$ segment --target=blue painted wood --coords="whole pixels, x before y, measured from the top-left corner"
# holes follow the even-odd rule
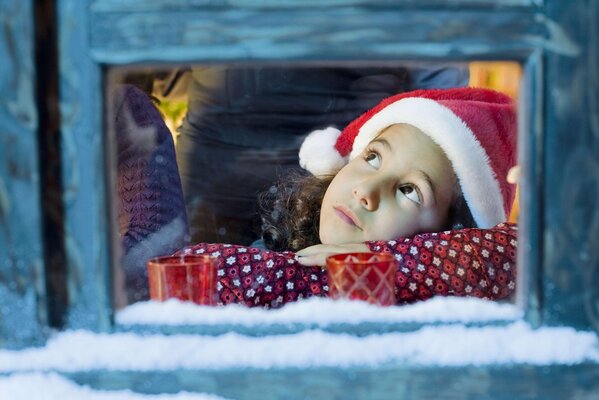
[[[543,142],[544,134],[543,128],[544,122],[542,89],[543,85],[543,54],[542,50],[536,50],[526,61],[524,65],[524,76],[522,80],[519,101],[519,128],[522,133],[519,137],[518,146],[519,157],[523,165],[520,192],[520,206],[522,211],[519,216],[519,256],[518,260],[519,272],[517,287],[517,298],[524,311],[526,320],[536,328],[542,324],[543,285],[543,262],[542,257],[543,223],[541,205],[544,179],[542,166],[544,150]]]
[[[594,399],[599,391],[599,364],[559,365],[540,367],[517,364],[516,365],[448,367],[437,366],[389,365],[342,368],[300,368],[200,370],[156,371],[93,371],[65,374],[78,383],[105,390],[129,389],[142,393],[175,393],[179,391],[202,392],[237,400],[302,399],[377,399],[507,399]]]
[[[217,336],[231,332],[252,337],[263,337],[271,335],[282,335],[293,334],[308,330],[321,330],[328,333],[339,334],[343,333],[359,337],[396,332],[413,332],[425,327],[445,326],[450,322],[442,322],[434,321],[425,323],[417,322],[367,322],[345,323],[334,323],[324,326],[317,323],[276,323],[251,326],[239,324],[217,324],[172,325],[144,324],[121,325],[117,324],[114,329],[115,332],[130,332],[141,335],[150,334],[162,334],[166,335],[183,334],[194,334],[208,336]],[[517,321],[496,319],[484,322],[470,322],[461,324],[467,327],[500,326],[505,326]]]
[[[525,58],[533,48],[546,47],[565,52],[571,51],[558,35],[550,36],[551,22],[539,17],[533,9],[481,10],[454,11],[442,9],[390,9],[346,7],[346,8],[288,10],[279,8],[266,10],[242,9],[191,10],[184,12],[171,9],[158,12],[145,11],[125,12],[93,11],[91,18],[91,42],[93,58],[98,62],[114,64],[150,62],[229,61],[271,60],[276,61],[370,61],[432,58],[436,59],[477,58]]]
[[[546,105],[544,173],[545,177],[543,197],[544,203],[544,244],[542,257],[545,268],[544,275],[544,319],[549,324],[559,325],[564,324],[579,327],[594,326],[599,333],[599,85],[599,3],[592,1],[578,1],[575,8],[567,2],[553,1],[547,3],[547,13],[564,32],[578,51],[571,56],[548,52],[546,56],[546,84],[545,89]]]
[[[16,348],[39,343],[45,338],[46,316],[42,242],[41,238],[42,226],[40,203],[40,183],[38,161],[38,141],[37,137],[38,119],[35,97],[35,82],[33,4],[31,0],[17,2],[0,1],[0,20],[2,27],[0,34],[0,128],[0,347]]]
[[[344,6],[367,6],[371,8],[418,8],[422,9],[431,8],[465,9],[470,8],[485,8],[500,9],[508,7],[537,7],[543,4],[543,0],[454,0],[450,1],[444,0],[329,0],[325,1],[319,0],[194,0],[147,0],[143,2],[136,0],[95,0],[92,5],[92,11],[136,11],[140,10],[149,11],[160,11],[176,9],[183,9],[187,10],[198,9],[232,8],[243,9],[271,9],[276,8],[283,9],[327,9]]]
[[[112,313],[110,259],[110,222],[111,216],[108,205],[105,159],[105,139],[102,128],[103,114],[102,104],[103,92],[101,66],[89,59],[89,3],[85,1],[58,0],[59,45],[61,126],[65,221],[65,243],[68,267],[67,282],[70,306],[66,320],[66,328],[83,328],[105,331],[110,329]]]

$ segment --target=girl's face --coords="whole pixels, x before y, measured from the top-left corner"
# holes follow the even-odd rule
[[[456,180],[451,163],[438,145],[415,127],[405,124],[396,124],[386,129],[357,157],[339,171],[332,181],[326,192],[322,202],[320,220],[320,240],[324,244],[358,243],[371,240],[389,240],[400,237],[409,237],[422,232],[433,232],[441,230],[445,225],[450,205],[453,200]]]

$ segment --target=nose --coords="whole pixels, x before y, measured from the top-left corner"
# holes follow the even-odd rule
[[[371,180],[364,180],[354,187],[352,191],[352,195],[359,203],[362,207],[368,211],[374,211],[378,208],[380,201],[380,191],[375,182]]]

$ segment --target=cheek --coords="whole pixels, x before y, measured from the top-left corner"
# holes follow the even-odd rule
[[[421,225],[418,217],[410,214],[410,213],[397,213],[390,214],[381,214],[372,225],[369,235],[375,239],[368,239],[371,240],[390,240],[402,237],[410,237],[421,232]]]
[[[333,179],[326,190],[321,204],[320,225],[321,231],[323,227],[323,221],[326,220],[330,221],[332,216],[333,211],[332,206],[338,201],[342,200],[342,194],[344,193],[343,182],[343,175],[340,171]]]
[[[443,212],[435,209],[436,210],[431,210],[425,213],[421,217],[422,225],[425,231],[434,232],[439,231],[443,228],[446,222],[447,218],[447,212]]]
[[[333,211],[331,206],[332,198],[332,192],[329,190],[326,191],[321,207],[319,225],[319,236],[321,243],[326,244],[330,244],[334,239],[334,226],[332,216]]]
[[[321,243],[325,244],[330,243],[330,238],[331,234],[330,229],[327,228],[330,226],[330,222],[328,220],[329,216],[327,212],[325,210],[321,210],[319,225],[319,238],[321,242]]]
[[[348,185],[352,180],[350,171],[347,166],[346,166],[334,176],[325,193],[324,199],[331,198],[338,196],[343,193]]]
[[[386,235],[388,239],[389,240],[400,237],[407,237],[412,236],[417,233],[418,229],[418,225],[414,221],[410,220],[404,220],[396,223],[396,224],[387,226],[387,233]]]
[[[358,243],[363,241],[359,234],[347,228],[347,226],[343,224],[333,212],[321,212],[319,227],[319,239],[322,244],[333,244],[354,243]]]

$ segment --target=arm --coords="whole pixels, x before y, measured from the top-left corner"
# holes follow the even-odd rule
[[[129,302],[146,299],[148,295],[146,261],[153,256],[171,253],[185,244],[188,233],[188,225],[183,196],[176,160],[173,139],[158,110],[146,94],[132,85],[119,85],[112,94],[112,130],[116,138],[117,162],[118,223],[121,243],[123,251],[122,263]]]
[[[490,229],[479,229],[471,228],[448,232],[420,234],[412,238],[387,242],[379,241],[367,243],[371,251],[394,253],[399,262],[399,266],[396,277],[398,303],[407,303],[427,299],[435,295],[471,296],[494,300],[510,298],[515,293],[516,270],[517,225],[508,223],[502,223]]]
[[[400,238],[389,241],[373,241],[360,244],[322,245],[311,246],[298,252],[300,262],[305,265],[324,265],[327,256],[345,252],[368,251],[394,253],[399,263],[395,278],[397,303],[408,303],[429,298],[436,295],[471,296],[495,300],[510,298],[515,293],[516,267],[517,225],[506,222],[489,229],[470,228],[439,233],[423,233],[410,238]]]
[[[307,249],[325,248],[325,253],[313,254],[305,257],[324,257],[333,253],[360,251],[390,252],[396,255],[399,265],[395,279],[398,303],[406,303],[427,299],[435,295],[475,296],[494,300],[507,298],[515,292],[517,229],[515,224],[502,224],[490,229],[464,229],[457,231],[421,234],[411,238],[388,241],[378,241],[362,244],[330,246],[318,245]],[[322,268],[308,267],[298,263],[293,252],[277,252],[237,245],[200,243],[191,248],[191,252],[198,254],[212,254],[217,258],[219,299],[222,304],[240,303],[249,306],[260,306],[268,308],[275,308],[296,300],[313,296],[326,296],[328,285],[326,270]],[[306,254],[304,249],[297,254]]]
[[[295,259],[295,254],[291,252],[276,252],[238,245],[201,243],[191,247],[191,252],[197,254],[211,254],[217,258],[218,279],[217,288],[219,295],[219,304],[226,304],[237,303],[249,306],[259,306],[267,308],[278,308],[286,303],[313,296],[325,296],[328,290],[326,270],[302,266]]]
[[[119,228],[125,252],[141,244],[152,235],[161,237],[156,239],[162,247],[158,254],[165,254],[184,245],[184,237],[188,232],[187,219],[180,179],[178,173],[173,139],[158,110],[147,95],[132,85],[121,85],[114,91],[114,132],[116,136],[118,157],[117,186],[119,197],[119,207],[118,212]],[[160,232],[170,225],[175,225],[178,230],[169,229],[160,236]],[[146,253],[149,248],[143,248]]]

